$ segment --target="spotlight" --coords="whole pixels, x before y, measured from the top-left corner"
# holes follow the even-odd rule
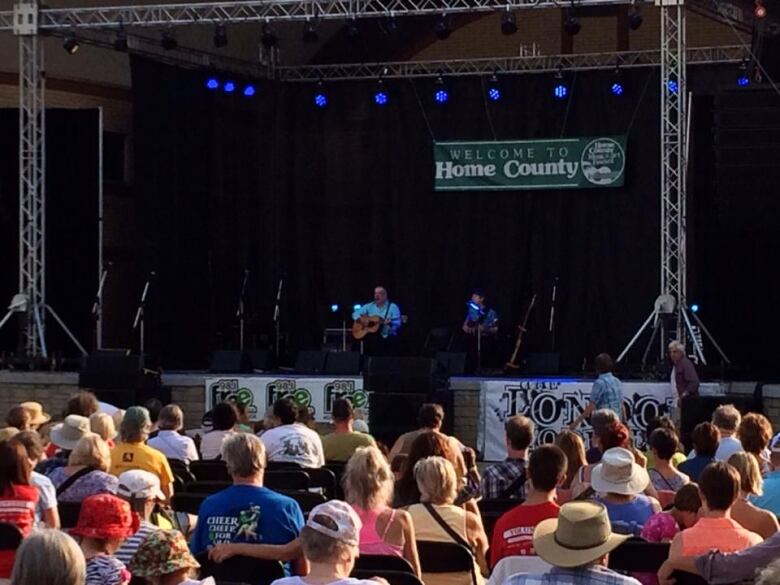
[[[250,84],[249,84],[244,87],[243,91],[243,95],[246,97],[251,97],[255,95],[256,91],[254,86]]]
[[[357,303],[353,305],[353,309],[354,311],[358,311],[362,306],[363,305]]]
[[[622,78],[621,72],[619,68],[620,67],[616,67],[613,77],[612,83],[610,89],[613,95],[618,96],[623,95],[625,88]]]
[[[71,31],[65,38],[63,42],[63,48],[68,54],[72,55],[76,53],[79,49],[79,43],[75,35],[75,31]]]
[[[269,50],[276,46],[278,42],[278,38],[270,24],[266,23],[263,27],[261,37],[261,43],[265,49]]]
[[[506,35],[510,35],[515,34],[518,30],[516,22],[516,16],[514,12],[508,10],[503,13],[501,21],[501,30],[502,34]]]
[[[558,71],[555,76],[555,83],[553,89],[553,93],[555,98],[561,100],[565,99],[568,95],[569,91],[562,72]]]
[[[615,81],[612,85],[611,87],[611,91],[614,95],[619,96],[621,96],[624,92],[624,88],[623,84],[619,81]]]
[[[755,0],[753,13],[756,18],[761,19],[765,18],[767,15],[767,10],[763,3],[763,0]]]
[[[699,305],[694,303],[690,306],[690,310],[694,313],[697,313],[699,310]]]
[[[220,85],[219,81],[215,78],[211,77],[213,78],[209,78],[206,82],[206,87],[210,90],[214,90],[218,89]]]
[[[374,95],[374,103],[379,106],[385,106],[389,101],[389,97],[388,93],[385,88],[382,79],[378,79],[377,86]]]
[[[435,20],[434,27],[434,33],[439,40],[446,40],[451,34],[450,22],[448,16],[445,12]]]
[[[325,108],[328,103],[328,99],[327,95],[324,90],[322,81],[318,81],[317,88],[313,99],[315,106],[321,108]]]
[[[738,68],[737,85],[741,87],[747,87],[750,83],[750,79],[748,71],[748,62],[743,60]]]
[[[223,87],[223,91],[226,93],[232,93],[236,90],[236,86],[235,82],[231,81],[226,81]]]
[[[177,40],[173,34],[172,30],[165,30],[162,34],[161,45],[164,50],[173,50],[177,48],[178,44]]]
[[[214,47],[219,48],[224,47],[228,45],[228,39],[225,25],[220,23],[216,25],[213,40]]]
[[[319,35],[317,29],[317,24],[315,20],[307,19],[304,25],[303,38],[303,42],[308,44],[312,44],[317,43],[319,39]]]
[[[497,76],[498,75],[494,73],[488,81],[487,88],[487,96],[490,101],[496,102],[501,99],[501,91],[498,80]]]
[[[679,86],[677,80],[675,79],[669,79],[667,82],[667,88],[669,92],[673,94],[677,94],[679,90]]]
[[[570,36],[574,36],[578,34],[581,29],[581,25],[579,19],[575,16],[569,14],[564,22],[564,31]]]
[[[439,104],[445,104],[449,98],[449,94],[443,78],[440,74],[437,78],[435,83],[434,96],[435,101]]]
[[[346,30],[346,35],[348,39],[353,41],[359,39],[361,34],[360,27],[357,18],[353,17],[349,20]]]
[[[634,31],[638,30],[641,27],[643,20],[639,7],[635,5],[630,7],[628,14],[628,25],[631,30]]]
[[[117,31],[115,39],[113,43],[114,49],[118,51],[125,52],[128,50],[128,45],[127,34],[121,23]]]
[[[334,313],[338,312],[339,308],[339,305],[334,303],[330,307],[331,312]]]

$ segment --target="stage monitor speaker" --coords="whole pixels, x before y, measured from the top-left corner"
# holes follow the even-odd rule
[[[557,375],[559,372],[559,362],[560,360],[558,352],[541,352],[537,353],[529,353],[524,361],[525,368],[524,369],[526,373],[536,375]]]
[[[681,402],[681,408],[680,437],[686,448],[686,452],[692,448],[692,443],[690,437],[692,431],[700,422],[711,422],[712,414],[719,405],[732,404],[744,415],[750,412],[763,413],[763,401],[759,395],[739,395],[697,396],[683,398]]]
[[[365,375],[365,388],[371,392],[429,394],[436,390],[437,386],[436,370],[437,366],[437,361],[429,358],[383,357],[371,357],[368,362]]]
[[[345,352],[328,352],[326,362],[325,373],[335,375],[359,375],[360,371],[360,354],[357,352],[347,351]]]
[[[84,357],[82,361],[82,365],[79,376],[79,386],[83,388],[115,390],[135,389],[143,385],[143,357],[138,355],[128,355],[127,350],[102,350]]]
[[[252,366],[249,355],[245,352],[234,350],[218,350],[214,352],[210,365],[209,371],[213,373],[252,373]]]
[[[246,352],[248,356],[251,369],[254,370],[268,371],[273,369],[273,355],[271,351],[267,350],[254,349]]]
[[[436,361],[441,371],[447,376],[459,376],[465,374],[467,358],[467,353],[463,352],[458,353],[448,352],[436,352]]]
[[[372,436],[391,448],[397,438],[402,434],[417,428],[417,415],[421,405],[428,401],[428,394],[400,393],[372,393],[369,420],[369,428]]]
[[[316,350],[305,350],[298,353],[295,364],[295,369],[296,373],[311,374],[319,374],[324,372],[328,352]]]

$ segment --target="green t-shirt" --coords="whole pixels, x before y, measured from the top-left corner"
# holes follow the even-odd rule
[[[332,433],[322,437],[325,461],[346,462],[358,447],[369,446],[375,446],[375,441],[370,435],[353,431],[350,433]]]

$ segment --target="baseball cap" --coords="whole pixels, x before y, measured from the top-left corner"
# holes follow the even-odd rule
[[[123,472],[118,477],[118,482],[117,495],[130,499],[155,499],[164,500],[165,497],[161,490],[159,477],[147,471],[135,469]]]
[[[349,545],[358,546],[362,522],[352,507],[344,501],[332,500],[317,506],[310,511],[306,525],[318,532]]]

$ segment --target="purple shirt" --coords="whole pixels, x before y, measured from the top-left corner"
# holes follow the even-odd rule
[[[687,357],[683,356],[677,362],[673,364],[677,394],[681,396],[684,394],[694,395],[698,394],[700,382],[693,363]]]
[[[763,542],[738,552],[725,554],[716,551],[712,551],[696,558],[695,563],[696,569],[710,585],[718,585],[738,582],[744,580],[752,580],[755,576],[756,571],[762,569],[780,556],[780,531],[768,538]]]
[[[62,493],[57,496],[58,500],[64,502],[80,502],[85,498],[92,495],[104,493],[115,494],[118,486],[118,478],[105,472],[98,470],[94,470],[80,477],[73,483]],[[56,489],[63,484],[69,476],[65,473],[64,467],[60,467],[51,472],[49,476]]]

